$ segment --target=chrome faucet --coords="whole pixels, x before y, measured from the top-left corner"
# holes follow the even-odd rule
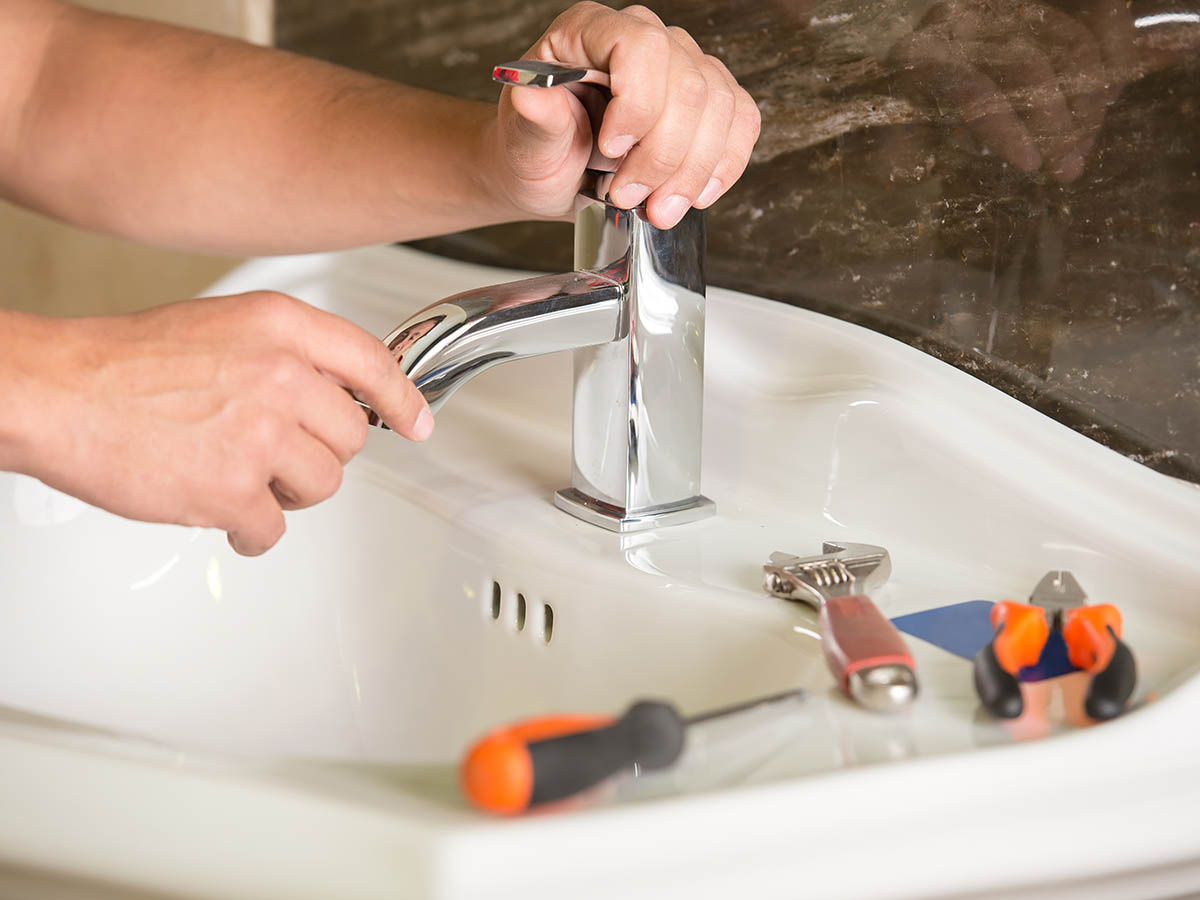
[[[403,322],[384,341],[435,413],[454,391],[483,370],[504,362],[567,349],[574,349],[573,468],[571,487],[556,492],[555,505],[574,516],[613,531],[628,532],[698,520],[714,513],[714,505],[700,493],[705,291],[705,214],[691,209],[675,227],[664,231],[650,224],[643,207],[625,211],[606,202],[609,174],[591,171],[576,205],[574,272],[544,276],[467,291],[430,305]],[[496,68],[497,80],[518,83],[550,84],[605,81],[604,73],[522,61]],[[370,413],[371,424],[382,424]]]

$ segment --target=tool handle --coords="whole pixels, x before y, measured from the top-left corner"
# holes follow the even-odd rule
[[[848,679],[854,672],[884,665],[897,665],[906,667],[915,673],[915,663],[899,632],[866,595],[854,595],[825,599],[819,614],[824,652],[828,664],[843,690],[848,690]]]
[[[675,762],[684,746],[685,723],[673,705],[656,701],[639,701],[619,718],[588,716],[558,716],[533,720],[493,731],[472,747],[461,766],[460,779],[463,792],[473,804],[484,811],[500,814],[517,814],[535,806],[575,795],[634,765],[650,770],[663,768]]]
[[[982,704],[990,713],[998,717],[1011,719],[1018,718],[1024,711],[1019,675],[1021,668],[1035,665],[1040,657],[1049,635],[1049,626],[1042,608],[1023,603],[1003,601],[994,605],[990,614],[991,623],[996,630],[992,641],[980,650],[974,660],[974,683]]]
[[[1136,685],[1137,677],[1136,663],[1131,650],[1117,635],[1110,626],[1108,630],[1113,645],[1111,656],[1107,665],[1093,676],[1085,702],[1085,710],[1092,719],[1104,720],[1113,718],[1123,713]]]
[[[610,75],[600,70],[538,60],[529,60],[523,59],[502,63],[493,68],[493,80],[502,84],[517,86],[551,87],[573,83],[582,83],[593,84],[606,88],[610,87]]]
[[[994,640],[985,645],[977,654],[974,661],[974,684],[983,706],[994,716],[1010,719],[1017,718],[1023,713],[1023,699],[1019,680],[1015,673],[1007,671],[998,659]],[[1006,626],[1002,624],[999,631],[1003,632]]]
[[[1121,640],[1122,620],[1119,610],[1110,603],[1076,608],[1067,614],[1063,627],[1063,634],[1072,664],[1093,674],[1085,702],[1085,710],[1091,718],[1103,720],[1110,719],[1124,711],[1126,704],[1136,685],[1136,663],[1129,647]]]

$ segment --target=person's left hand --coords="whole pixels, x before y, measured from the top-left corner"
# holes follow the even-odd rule
[[[612,93],[597,139],[600,152],[613,159],[623,158],[612,181],[610,195],[614,204],[629,209],[644,201],[650,221],[659,228],[673,227],[692,206],[704,208],[712,204],[742,175],[760,131],[760,116],[755,103],[720,61],[704,53],[686,30],[665,26],[653,12],[639,5],[616,11],[593,2],[581,2],[559,16],[524,57],[609,71]],[[588,114],[579,98],[568,89],[504,88],[493,133],[496,188],[521,212],[545,219],[569,215],[594,143]]]

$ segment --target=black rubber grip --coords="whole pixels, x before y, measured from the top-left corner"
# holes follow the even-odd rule
[[[1109,626],[1108,631],[1115,643],[1114,652],[1107,666],[1092,677],[1085,703],[1085,710],[1092,719],[1103,720],[1114,718],[1123,712],[1136,685],[1136,663],[1130,649]]]
[[[977,692],[984,707],[995,716],[1011,719],[1019,717],[1023,711],[1023,702],[1019,680],[1001,666],[995,654],[994,642],[990,642],[975,656],[974,667],[974,681]],[[1003,629],[1003,624],[997,632],[997,637]]]
[[[529,804],[533,806],[569,797],[601,782],[618,772],[636,765],[649,770],[664,768],[677,760],[684,746],[685,724],[677,711],[671,704],[655,701],[642,701],[635,704],[619,719],[610,726],[529,743],[528,748],[533,770],[533,786]]]

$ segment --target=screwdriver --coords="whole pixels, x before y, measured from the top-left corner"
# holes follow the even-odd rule
[[[663,769],[673,764],[682,753],[688,727],[782,700],[807,696],[805,689],[795,689],[684,718],[671,703],[653,700],[637,701],[621,717],[583,714],[554,715],[536,718],[494,729],[471,747],[460,766],[460,783],[464,794],[479,810],[508,816],[575,795],[620,772],[635,767],[645,770]]]

